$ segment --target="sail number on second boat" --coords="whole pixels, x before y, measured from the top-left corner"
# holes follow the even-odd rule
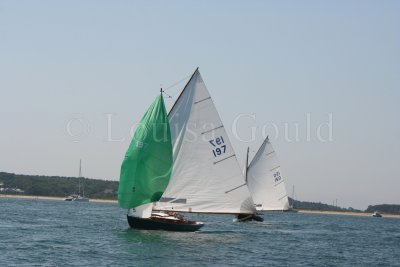
[[[273,175],[275,179],[275,183],[281,180],[281,176],[279,171],[273,174]]]
[[[226,145],[224,144],[224,140],[222,136],[216,138],[208,141],[213,146],[213,150],[212,150],[214,157],[216,157],[222,154],[226,153]]]

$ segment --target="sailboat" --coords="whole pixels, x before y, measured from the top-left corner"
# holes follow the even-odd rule
[[[154,230],[191,231],[195,231],[201,228],[204,224],[200,222],[186,220],[182,217],[170,213],[152,212],[152,204],[160,199],[169,182],[172,169],[172,152],[171,133],[165,107],[161,91],[161,94],[156,98],[143,117],[140,124],[136,131],[122,163],[118,193],[118,202],[121,207],[128,209],[127,220],[131,228]]]
[[[172,212],[218,214],[228,214],[250,216],[256,213],[252,198],[244,180],[234,151],[222,122],[215,106],[198,69],[197,68],[184,88],[169,112],[168,118],[170,123],[173,148],[173,165],[171,179],[161,198],[154,206],[153,210]]]
[[[165,182],[166,188],[158,188],[157,196],[130,206],[120,201],[120,194],[130,194],[132,184],[123,185],[120,181],[119,197],[120,207],[130,208],[127,217],[131,228],[158,229],[180,231],[194,231],[200,229],[205,223],[185,220],[182,213],[230,214],[246,216],[253,216],[256,212],[252,198],[241,173],[235,153],[211,97],[197,68],[187,83],[172,107],[168,115],[168,119],[162,118],[164,126],[168,121],[171,135],[172,153],[169,183]],[[136,133],[126,155],[125,160],[129,157],[129,150],[139,144],[144,142],[137,138]],[[158,148],[156,156],[158,160],[165,160],[167,156],[161,155]],[[159,100],[160,109],[165,108],[164,103]],[[124,161],[121,171],[121,180],[123,176]],[[145,115],[141,121],[148,123]],[[168,176],[165,174],[156,174],[160,176]],[[163,152],[169,157],[169,152]],[[135,193],[140,189],[134,188]],[[152,112],[150,107],[147,113]],[[151,164],[162,164],[159,162]],[[157,199],[159,193],[161,198]]]
[[[277,156],[270,142],[267,136],[248,166],[248,162],[249,150],[247,150],[246,168],[246,181],[257,210],[260,211],[285,211],[289,210],[289,201],[285,186],[285,181],[282,174]]]
[[[86,198],[84,195],[84,186],[82,183],[82,196],[81,193],[81,188],[82,170],[82,166],[81,161],[80,159],[79,166],[78,183],[78,192],[77,194],[73,194],[69,196],[64,199],[66,201],[71,201],[84,202],[88,202],[90,198]]]

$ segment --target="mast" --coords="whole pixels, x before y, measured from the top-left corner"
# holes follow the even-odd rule
[[[81,183],[81,178],[82,174],[81,169],[81,158],[79,162],[79,166],[78,181],[78,195],[80,195]]]
[[[84,197],[84,178],[82,176],[81,161],[80,159],[80,169],[79,167],[80,173],[80,178],[82,181],[82,197]]]
[[[188,86],[192,80],[199,68],[198,66],[195,71],[193,73],[183,89],[174,103],[172,107],[168,113],[168,118],[170,114],[176,105],[183,94],[185,90]]]
[[[293,183],[292,190],[292,205],[291,205],[293,209],[294,207],[294,203],[295,199],[294,201],[295,193],[295,187]]]
[[[79,167],[79,175],[78,176],[79,178],[82,177],[81,163],[81,159],[80,158]]]
[[[248,176],[247,178],[248,166],[249,152],[249,148],[248,146],[247,151],[245,166],[245,181],[247,185]]]
[[[255,155],[252,160],[248,166],[247,170],[248,168],[249,170],[250,166],[254,163],[253,162],[256,158],[259,153],[261,153],[261,151],[266,143],[269,141],[269,136],[267,136],[264,140],[263,142],[257,151]]]

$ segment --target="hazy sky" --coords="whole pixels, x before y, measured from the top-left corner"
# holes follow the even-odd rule
[[[0,1],[0,171],[24,174],[77,176],[80,157],[83,162],[83,173],[86,177],[118,180],[121,161],[130,141],[130,129],[140,118],[158,93],[161,84],[166,88],[187,77],[198,66],[227,130],[237,125],[237,134],[228,131],[242,166],[244,161],[246,146],[256,149],[262,141],[262,129],[264,125],[279,156],[290,196],[293,183],[297,199],[330,203],[337,199],[340,206],[364,208],[369,204],[400,203],[400,123],[399,119],[400,81],[400,1],[136,1]],[[175,98],[166,99],[167,106],[171,105],[185,83],[181,82],[166,92]],[[251,132],[256,127],[255,140],[250,142]],[[296,124],[300,133],[296,141]]]

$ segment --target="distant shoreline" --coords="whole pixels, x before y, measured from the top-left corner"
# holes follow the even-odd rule
[[[0,194],[0,198],[9,198],[28,199],[32,199],[49,200],[64,201],[64,197],[57,197],[43,196],[39,196],[21,195],[4,194]],[[117,201],[115,200],[97,199],[89,199],[89,202],[109,203],[117,203]]]
[[[335,215],[339,215],[358,216],[371,217],[372,215],[372,213],[362,212],[348,212],[334,211],[330,211],[310,210],[298,210],[299,213],[316,214]],[[382,217],[389,218],[400,218],[400,214],[393,214],[381,213]]]
[[[298,211],[299,213],[312,214],[335,215],[336,215],[358,216],[371,217],[372,215],[371,213],[361,212],[349,212],[333,211],[311,210],[305,210],[299,209]],[[0,194],[0,198],[8,198],[29,199],[52,200],[60,201],[64,201],[63,197],[38,196],[22,195]],[[108,203],[117,203],[117,201],[116,200],[94,199],[90,199],[89,202]],[[383,217],[388,218],[400,218],[400,214],[391,214],[381,213]]]

